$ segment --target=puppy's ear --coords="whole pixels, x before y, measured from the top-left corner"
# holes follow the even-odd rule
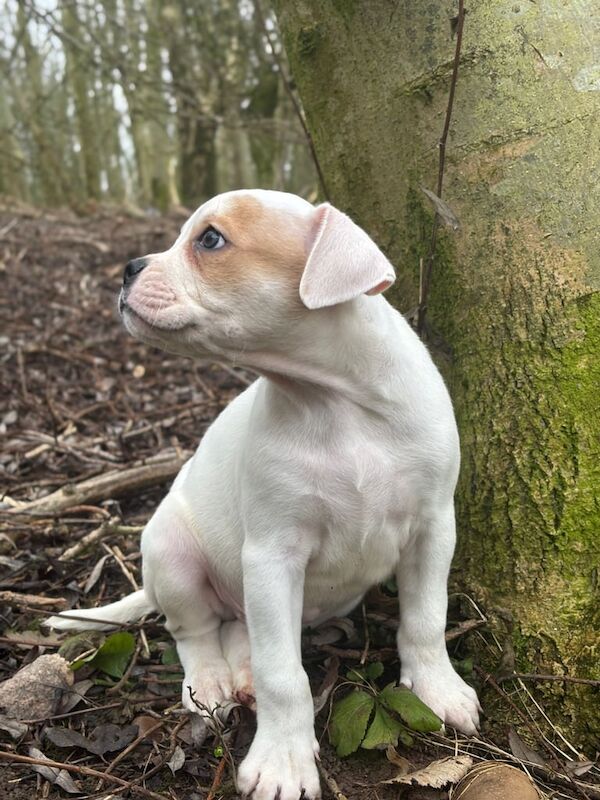
[[[314,223],[316,234],[301,280],[299,290],[301,300],[308,309],[315,309],[330,306],[351,300],[362,294],[374,295],[385,291],[396,280],[393,267],[369,236],[347,216],[326,202],[316,209]]]

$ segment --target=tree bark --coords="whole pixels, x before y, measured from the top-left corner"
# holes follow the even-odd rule
[[[600,214],[600,86],[598,5],[590,0],[575,5],[471,0],[468,9],[444,177],[444,197],[461,222],[461,230],[438,235],[428,313],[430,336],[453,396],[462,439],[463,462],[457,497],[459,528],[456,584],[487,606],[508,609],[514,618],[513,640],[519,668],[597,679],[600,655],[598,582],[600,510],[600,244],[597,225]],[[443,129],[455,47],[450,19],[458,12],[455,4],[380,0],[333,2],[275,0],[278,20],[332,201],[345,210],[375,238],[398,268],[398,281],[389,298],[404,312],[417,305],[420,259],[427,255],[433,210],[421,187],[436,191],[439,138]],[[544,701],[555,723],[581,746],[589,746],[600,723],[598,705],[584,686],[553,684]]]

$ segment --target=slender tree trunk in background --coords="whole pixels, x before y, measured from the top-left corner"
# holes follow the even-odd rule
[[[147,24],[148,28],[145,39],[147,64],[143,92],[147,116],[146,127],[148,142],[151,155],[151,170],[152,204],[164,213],[174,203],[179,202],[179,197],[173,195],[176,191],[171,179],[171,166],[174,155],[174,149],[171,143],[168,128],[169,111],[164,91],[164,84],[162,54],[162,37],[161,0],[154,0],[145,3]]]
[[[86,46],[81,34],[81,24],[77,14],[77,9],[74,2],[62,5],[62,24],[70,45],[66,46],[67,74],[73,93],[75,112],[77,118],[86,194],[86,198],[99,199],[101,194],[100,183],[100,159],[92,105],[89,90],[96,91],[89,79],[90,73],[88,59],[82,56],[81,47]]]
[[[28,120],[29,124],[31,155],[31,169],[37,178],[35,190],[32,194],[34,201],[49,205],[62,203],[63,199],[60,170],[62,165],[56,164],[56,155],[53,150],[45,129],[46,112],[41,59],[33,44],[28,30],[25,4],[20,0],[17,10],[18,34],[24,54],[26,77],[24,91],[16,96],[16,105],[21,119]]]
[[[22,149],[17,138],[13,133],[15,126],[15,119],[11,110],[6,93],[0,91],[0,129],[6,131],[3,148],[0,152],[0,194],[15,198],[27,200],[29,195],[24,173],[26,163]]]
[[[500,606],[512,612],[518,668],[597,679],[600,658],[598,576],[600,445],[600,125],[599,9],[596,1],[583,0],[575,5],[471,0],[468,9],[447,157],[444,197],[461,221],[461,231],[438,236],[428,320],[453,397],[462,437],[463,462],[458,492],[459,539],[456,584],[493,609]],[[436,190],[438,143],[444,122],[455,44],[451,31],[452,3],[391,3],[387,0],[349,0],[345,3],[276,0],[276,11],[332,201],[350,213],[380,243],[398,268],[399,280],[390,297],[403,312],[417,304],[419,259],[427,254],[433,212],[420,187]],[[600,720],[589,687],[552,683],[543,701],[554,722],[589,747]]]
[[[171,7],[171,15],[165,18],[165,36],[169,53],[169,67],[173,79],[176,108],[177,139],[179,152],[178,167],[178,185],[181,202],[192,209],[216,194],[216,165],[215,138],[217,126],[216,121],[211,117],[207,95],[194,80],[194,73],[190,68],[188,54],[181,34],[188,37],[189,31],[185,17],[185,7]],[[198,107],[207,106],[205,110],[200,111]]]

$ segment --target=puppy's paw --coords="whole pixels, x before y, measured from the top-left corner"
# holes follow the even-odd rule
[[[271,738],[257,733],[248,754],[240,766],[237,775],[238,789],[244,798],[251,796],[253,800],[297,800],[301,797],[305,800],[318,800],[321,796],[319,777],[315,761],[319,748],[315,739],[308,738],[304,743],[296,736]]]
[[[182,686],[182,703],[185,708],[204,717],[209,717],[216,712],[226,716],[234,701],[233,692],[233,682],[230,668],[225,659],[221,659],[205,663],[189,674],[185,675]]]
[[[441,718],[444,723],[468,735],[475,735],[479,726],[479,713],[481,709],[476,692],[456,673],[449,662],[445,664],[424,666],[408,671],[402,670],[401,682],[409,688]]]

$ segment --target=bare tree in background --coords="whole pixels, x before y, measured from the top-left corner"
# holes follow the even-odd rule
[[[286,92],[271,47],[280,49],[271,12],[257,15],[252,0],[205,0],[199,4],[182,0],[94,0],[43,2],[36,0],[9,0],[0,14],[4,36],[0,49],[0,194],[37,205],[71,205],[83,209],[98,201],[124,203],[163,211],[179,202],[192,207],[211,195],[230,188],[264,186],[308,194],[316,184],[314,170],[304,136]]]

